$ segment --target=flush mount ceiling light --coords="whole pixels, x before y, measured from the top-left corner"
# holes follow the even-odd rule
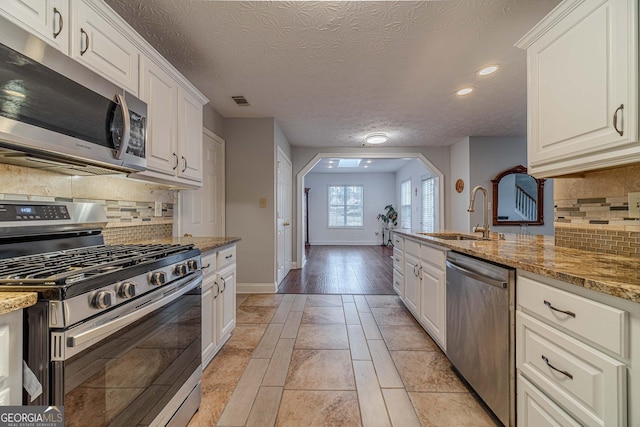
[[[474,88],[472,87],[467,87],[461,89],[456,92],[456,95],[460,96],[464,96],[469,94],[473,92]]]
[[[370,144],[381,144],[387,142],[389,138],[388,137],[385,133],[380,132],[378,133],[374,133],[370,134],[365,137],[365,143]]]
[[[491,65],[483,68],[477,71],[477,74],[481,76],[484,76],[492,74],[498,70],[499,66],[500,65],[494,64],[496,65]]]

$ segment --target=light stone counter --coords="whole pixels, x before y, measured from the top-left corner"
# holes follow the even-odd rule
[[[553,236],[505,234],[505,240],[497,240],[497,234],[492,232],[492,240],[481,240],[453,241],[422,235],[407,229],[395,229],[394,233],[420,241],[446,247],[455,251],[569,283],[603,293],[640,303],[640,257],[628,257],[560,247],[555,247]]]
[[[0,292],[0,315],[6,314],[16,310],[18,310],[32,306],[37,302],[37,292]]]
[[[169,238],[147,240],[141,243],[156,244],[193,244],[196,248],[200,249],[202,253],[212,250],[224,247],[242,240],[238,237],[171,237]]]

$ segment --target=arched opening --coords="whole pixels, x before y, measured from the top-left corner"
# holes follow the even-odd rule
[[[302,268],[305,263],[305,255],[306,225],[304,213],[305,208],[304,204],[307,199],[305,196],[305,178],[315,166],[325,159],[339,158],[340,159],[362,159],[363,153],[318,153],[303,167],[297,175],[296,184],[296,235],[295,242],[296,264],[298,268]],[[428,171],[427,175],[434,178],[433,182],[436,187],[435,203],[438,205],[435,208],[435,218],[434,231],[444,229],[444,208],[445,204],[444,175],[434,164],[421,153],[368,153],[364,156],[368,159],[384,160],[387,159],[414,159]],[[417,182],[411,185],[411,192],[416,192],[421,191]],[[401,190],[394,184],[394,189],[396,193]],[[396,194],[392,195],[394,201],[398,198]]]

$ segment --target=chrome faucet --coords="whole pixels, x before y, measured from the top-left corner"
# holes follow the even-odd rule
[[[474,212],[474,206],[476,194],[479,189],[484,195],[484,204],[483,223],[483,227],[480,227],[478,223],[473,229],[473,232],[482,232],[483,238],[489,238],[490,234],[489,220],[488,201],[488,194],[486,189],[479,185],[474,187],[472,191],[470,203],[468,210],[468,212]]]

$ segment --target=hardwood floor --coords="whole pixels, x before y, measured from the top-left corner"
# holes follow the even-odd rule
[[[393,276],[392,247],[377,246],[307,246],[306,251],[307,261],[303,269],[291,270],[280,285],[278,293],[293,294],[365,294],[374,295],[395,294],[392,285]]]

